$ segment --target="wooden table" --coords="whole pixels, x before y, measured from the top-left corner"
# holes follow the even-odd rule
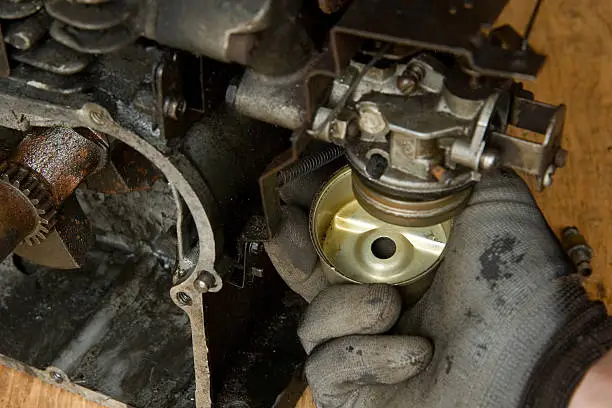
[[[558,171],[552,188],[535,195],[552,227],[557,231],[568,225],[576,225],[584,234],[595,251],[593,277],[585,284],[592,296],[602,298],[611,306],[609,289],[612,285],[612,277],[607,273],[612,265],[612,249],[605,248],[612,237],[611,207],[612,191],[612,81],[612,2],[599,0],[553,0],[544,2],[530,41],[538,49],[550,57],[537,82],[527,85],[541,101],[552,103],[567,103],[568,114],[563,145],[570,153],[567,167]],[[0,406],[8,408],[34,407],[47,408],[98,407],[77,397],[16,372],[0,368]],[[500,21],[512,23],[520,31],[528,19],[534,0],[511,0]],[[298,406],[302,408],[313,408],[310,395],[307,391]]]

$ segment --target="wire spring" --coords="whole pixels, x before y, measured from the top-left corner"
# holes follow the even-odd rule
[[[297,178],[301,177],[318,169],[330,163],[344,154],[344,148],[335,144],[331,144],[323,150],[306,157],[289,167],[282,170],[278,173],[278,181],[279,185],[285,184]]]

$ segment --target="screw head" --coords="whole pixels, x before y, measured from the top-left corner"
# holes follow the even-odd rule
[[[56,371],[51,371],[50,374],[51,378],[57,383],[62,383],[64,382],[64,378],[62,374]]]
[[[210,289],[210,288],[214,286],[214,278],[211,274],[206,271],[202,271],[199,275],[194,282],[195,289],[203,293],[207,293]]]
[[[397,78],[397,84],[396,82],[397,87],[402,93],[407,94],[412,92],[416,86],[416,83],[414,79],[409,77],[403,76],[401,76]]]
[[[164,116],[177,120],[185,114],[187,108],[187,104],[185,100],[181,98],[165,97],[163,104],[163,110]]]

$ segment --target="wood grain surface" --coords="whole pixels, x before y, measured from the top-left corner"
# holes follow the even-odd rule
[[[103,406],[88,401],[82,397],[61,389],[55,386],[45,383],[40,380],[18,371],[6,367],[0,366],[0,407],[5,408],[100,408]]]
[[[612,264],[612,249],[605,248],[612,234],[611,211],[612,187],[612,136],[612,2],[603,0],[551,0],[544,2],[531,38],[533,46],[549,56],[546,66],[535,83],[527,84],[539,100],[550,103],[565,103],[569,106],[563,144],[570,153],[567,166],[556,174],[552,188],[535,195],[553,229],[558,232],[564,226],[577,225],[594,249],[593,276],[585,284],[592,296],[601,298],[611,305],[608,289],[612,283],[609,271]],[[51,408],[94,407],[98,406],[20,373],[0,368],[0,407],[14,408],[31,407]],[[512,0],[499,22],[510,22],[520,31],[527,21],[535,0]],[[313,408],[311,393],[307,391],[298,404],[298,408]]]

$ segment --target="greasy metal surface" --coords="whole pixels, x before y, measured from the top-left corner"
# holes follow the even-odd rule
[[[176,308],[166,294],[171,284],[171,271],[160,266],[154,257],[114,252],[91,251],[85,268],[70,273],[40,267],[24,262],[17,262],[19,269],[9,259],[0,265],[0,281],[3,289],[0,299],[0,327],[2,334],[0,341],[0,353],[39,369],[53,366],[60,370],[65,379],[137,408],[193,407],[193,363],[190,345],[189,323],[186,315]]]
[[[71,196],[63,203],[55,217],[54,228],[44,240],[37,244],[30,245],[22,243],[15,250],[15,254],[36,264],[58,269],[74,269],[84,267],[87,251],[92,248],[95,240],[90,224],[75,198]]]
[[[183,92],[183,84],[188,81],[191,86],[199,86],[200,78],[188,78],[183,76],[184,70],[181,69],[184,62],[188,57],[183,53],[173,51],[165,54],[161,60],[154,69],[154,81],[152,85],[152,90],[155,100],[155,120],[160,132],[158,143],[162,142],[166,144],[171,140],[178,137],[186,131],[186,122],[184,113],[187,106]],[[166,111],[165,107],[168,102],[179,103],[183,103],[185,108],[181,114],[168,115]]]
[[[42,8],[43,4],[42,0],[22,0],[18,1],[12,0],[0,0],[0,18],[12,20],[13,19],[19,19],[24,18],[34,13]]]
[[[19,51],[11,53],[11,57],[15,60],[46,71],[61,75],[72,75],[82,71],[93,61],[94,57],[90,55],[77,52],[59,43],[52,39],[48,39],[45,41],[34,45],[32,48],[25,51]]]
[[[4,39],[2,34],[0,31],[0,77],[8,77],[10,73],[10,67],[6,48]]]
[[[278,188],[279,186],[278,173],[287,168],[297,161],[311,137],[303,128],[294,132],[291,137],[291,148],[282,153],[273,159],[269,167],[259,179],[260,192],[261,196],[264,214],[268,231],[268,236],[271,237],[275,234],[282,220],[282,212],[280,198]]]
[[[320,192],[313,204],[310,219],[311,234],[317,251],[333,281],[342,280],[361,283],[384,283],[398,285],[406,285],[423,278],[436,266],[446,246],[451,227],[451,220],[425,227],[407,227],[390,224],[374,217],[364,210],[355,198],[352,189],[350,168],[346,167],[333,176]]]
[[[247,70],[240,81],[235,95],[234,106],[240,112],[251,117],[292,130],[296,130],[304,125],[306,116],[305,101],[303,94],[304,77],[305,71],[296,73],[286,77],[276,77],[261,75],[252,70]]]
[[[176,302],[176,292],[193,291],[193,283],[201,270],[208,270],[215,278],[215,285],[210,291],[218,291],[221,287],[221,280],[214,268],[216,250],[213,231],[208,212],[210,198],[209,189],[193,167],[184,157],[178,154],[168,157],[155,148],[141,137],[114,121],[108,111],[96,104],[85,104],[81,109],[78,101],[71,106],[64,101],[60,104],[49,103],[41,99],[29,98],[25,95],[17,96],[6,88],[6,84],[1,84],[0,113],[0,125],[18,129],[26,126],[46,126],[59,125],[71,127],[87,127],[112,136],[124,142],[145,156],[161,170],[168,181],[173,183],[184,199],[192,215],[198,234],[199,250],[194,271],[178,287],[172,288],[171,297]],[[202,309],[179,305],[188,313],[192,326],[192,342],[195,352],[194,356],[197,385],[196,398],[198,407],[210,407],[210,391],[208,373],[208,361]],[[13,115],[14,110],[20,112],[20,116]]]
[[[80,4],[65,0],[45,0],[45,7],[48,13],[54,18],[62,22],[81,29],[90,30],[102,30],[107,29],[122,23],[129,18],[133,11],[130,6],[133,6],[133,2],[123,1],[117,1],[108,3],[93,5]]]
[[[74,94],[88,89],[91,85],[87,83],[86,79],[80,75],[64,76],[33,68],[25,64],[17,64],[8,79],[18,84],[24,85],[46,91],[59,93],[63,95]]]
[[[55,128],[44,128],[33,130],[25,137],[11,156],[10,161],[26,166],[41,175],[48,184],[57,204],[61,203],[71,194],[87,175],[102,167],[106,159],[107,150],[102,141],[89,140],[86,130],[81,131],[82,135],[78,131],[68,128],[57,127]]]
[[[148,38],[152,38],[165,45],[189,51],[197,55],[205,55],[218,60],[226,62],[231,61],[230,46],[232,36],[256,33],[267,27],[273,1],[267,0],[242,0],[227,2],[220,2],[216,0],[174,0],[170,2],[164,1],[159,3],[157,11],[157,20],[153,31],[144,33]]]
[[[34,231],[38,223],[38,216],[35,208],[24,194],[17,188],[8,183],[0,180],[0,219],[0,262],[6,258],[14,249],[20,243],[30,234]]]
[[[375,217],[396,225],[413,226],[425,226],[440,223],[452,217],[462,210],[470,197],[472,189],[468,188],[446,195],[441,198],[429,200],[414,200],[398,198],[378,191],[355,173],[353,173],[352,178],[353,191],[357,200],[364,209]]]
[[[9,25],[5,35],[5,40],[7,43],[20,50],[26,50],[30,48],[47,33],[53,19],[44,11],[40,11],[32,16]]]
[[[51,37],[60,43],[68,47],[83,53],[95,54],[110,53],[119,50],[134,41],[139,36],[128,27],[121,25],[104,30],[84,30],[64,24],[58,21],[54,21],[51,26],[49,33]]]
[[[112,408],[130,408],[125,404],[120,402],[108,397],[108,396],[91,390],[74,383],[59,369],[55,367],[48,367],[42,370],[27,365],[19,361],[4,355],[0,353],[0,364],[4,366],[23,373],[59,388],[80,396],[87,400],[105,407]]]

